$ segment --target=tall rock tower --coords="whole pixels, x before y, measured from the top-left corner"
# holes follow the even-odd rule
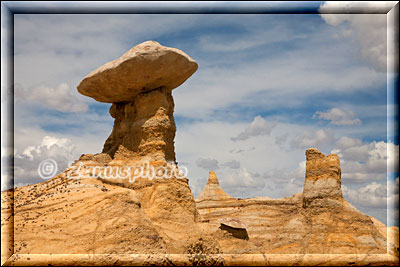
[[[342,200],[343,198],[341,187],[341,171],[339,157],[335,154],[331,154],[326,156],[317,149],[315,148],[306,149],[306,168],[305,181],[303,191],[303,207],[316,206],[321,206],[328,200]]]
[[[103,148],[103,153],[107,153],[113,158],[118,151],[126,153],[131,160],[146,158],[150,161],[175,161],[174,140],[176,128],[173,115],[174,105],[172,90],[182,84],[197,70],[198,66],[196,62],[182,51],[178,49],[163,46],[154,41],[147,41],[132,48],[116,60],[107,63],[87,75],[78,86],[78,90],[81,94],[91,97],[100,102],[111,103],[110,114],[115,120],[113,129]]]

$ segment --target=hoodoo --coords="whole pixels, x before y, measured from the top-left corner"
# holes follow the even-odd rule
[[[197,200],[199,202],[210,201],[229,200],[233,200],[233,198],[223,191],[224,190],[220,187],[219,182],[216,175],[214,171],[210,171],[208,180],[207,184],[202,191],[199,196]]]
[[[148,41],[134,47],[117,59],[107,63],[87,75],[78,86],[78,90],[81,94],[91,97],[100,102],[112,103],[110,114],[115,120],[112,132],[104,145],[102,152],[108,154],[113,157],[117,151],[126,149],[130,152],[130,159],[137,159],[146,158],[151,161],[175,161],[174,140],[176,128],[173,115],[174,105],[172,90],[182,84],[197,70],[198,66],[196,62],[182,51],[178,49],[163,46],[154,41]]]
[[[303,191],[303,207],[307,207],[311,204],[321,205],[321,201],[326,201],[327,199],[338,200],[342,200],[343,198],[341,187],[341,171],[339,157],[335,154],[331,154],[326,156],[317,149],[315,148],[306,149],[306,166],[305,181]]]

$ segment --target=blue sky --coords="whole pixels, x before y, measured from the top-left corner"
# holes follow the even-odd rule
[[[108,112],[110,104],[99,103],[77,93],[76,87],[82,78],[94,69],[118,57],[135,45],[147,40],[155,40],[163,45],[180,48],[199,63],[198,71],[182,85],[173,91],[177,129],[175,147],[178,162],[188,168],[191,189],[196,197],[206,183],[209,170],[214,170],[226,192],[236,197],[270,196],[274,198],[288,196],[302,191],[304,180],[305,148],[316,147],[326,154],[337,153],[341,160],[343,189],[346,199],[358,208],[386,223],[387,193],[387,164],[392,167],[398,159],[398,137],[393,144],[387,141],[386,15],[298,14],[101,14],[18,14],[14,16],[15,50],[14,58],[15,70],[15,129],[16,185],[40,182],[35,173],[38,163],[46,157],[56,157],[62,169],[67,163],[85,153],[98,153],[111,132],[113,121]],[[390,172],[389,187],[398,189],[398,175]],[[318,10],[320,3],[313,2],[313,6]]]

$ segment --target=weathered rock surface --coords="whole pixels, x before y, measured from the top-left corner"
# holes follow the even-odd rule
[[[328,200],[342,200],[343,198],[341,187],[341,171],[339,159],[336,154],[331,154],[327,156],[323,154],[316,148],[306,149],[306,168],[305,181],[303,191],[303,204],[305,208],[310,205],[317,206],[325,205]]]
[[[171,91],[189,78],[197,69],[197,63],[182,51],[178,49],[163,46],[153,41],[148,41],[134,47],[119,58],[100,67],[84,78],[78,86],[78,91],[82,94],[93,98],[98,101],[113,103],[109,110],[110,114],[115,120],[111,134],[105,143],[102,152],[114,157],[116,152],[121,150],[125,156],[129,154],[129,160],[134,161],[146,159],[150,161],[175,161],[174,141],[176,128],[173,115],[174,103]]]
[[[208,180],[207,184],[203,189],[196,201],[198,202],[196,203],[200,203],[218,200],[233,200],[234,198],[225,193],[220,186],[216,175],[214,171],[210,171]]]
[[[113,254],[130,253],[148,253],[152,254],[167,253],[184,253],[201,238],[210,239],[202,230],[198,220],[199,215],[187,179],[156,179],[152,180],[141,178],[132,183],[109,179],[79,178],[89,167],[98,166],[111,166],[112,162],[104,163],[95,162],[94,158],[102,159],[104,154],[84,155],[67,170],[48,181],[38,184],[15,189],[14,193],[10,191],[2,192],[2,237],[14,236],[14,253],[25,254],[46,254],[50,253],[81,254],[96,254],[109,253]],[[208,249],[218,249],[214,245],[208,245]],[[7,251],[2,251],[2,257],[6,257]],[[80,168],[72,168],[83,162]],[[14,224],[15,228],[7,227]]]
[[[78,86],[78,91],[82,94],[91,97],[100,102],[112,103],[129,102],[133,102],[138,94],[148,92],[158,88],[164,88],[169,91],[177,87],[187,80],[198,68],[197,63],[182,51],[178,49],[163,46],[154,41],[147,41],[132,48],[119,58],[107,63],[93,71],[84,78]]]
[[[139,198],[134,191],[102,183],[94,179],[77,180],[64,178],[62,174],[52,179],[40,184],[19,188],[14,193],[14,216],[7,211],[2,216],[2,223],[6,223],[3,216],[14,220],[14,246],[15,253],[23,254],[62,253],[72,254],[77,253],[143,253],[148,250],[157,253],[166,253],[165,243],[141,208]],[[2,201],[8,201],[9,195],[2,195]],[[1,236],[9,234],[3,231]]]
[[[316,149],[308,149],[304,189],[302,193],[280,199],[264,197],[245,199],[235,199],[223,191],[214,172],[210,172],[207,184],[196,201],[193,197],[186,178],[173,172],[176,167],[174,147],[175,127],[173,115],[174,105],[171,90],[180,85],[196,71],[197,65],[189,56],[177,49],[164,47],[155,42],[149,41],[132,48],[120,58],[106,64],[86,76],[78,87],[78,91],[99,101],[113,103],[109,112],[115,120],[113,129],[103,148],[103,153],[82,155],[71,167],[55,177],[42,183],[18,188],[1,193],[2,264],[13,265],[173,265],[306,265],[353,264],[396,265],[398,261],[398,228],[388,228],[381,222],[360,212],[344,200],[341,190],[341,172],[339,160],[336,155],[325,156]],[[163,166],[167,177],[149,178],[149,170]],[[148,163],[139,176],[132,178],[140,163]]]
[[[213,173],[213,184],[218,184],[218,190],[208,190],[210,181],[206,186],[200,196],[196,201],[201,221],[206,222],[212,230],[231,223],[230,227],[245,228],[249,237],[249,241],[238,240],[232,241],[234,235],[230,236],[215,235],[224,253],[303,254],[311,254],[315,253],[326,254],[386,254],[388,249],[394,255],[398,255],[395,242],[391,241],[387,244],[386,226],[375,219],[363,214],[344,200],[341,191],[341,175],[339,159],[336,155],[325,156],[316,149],[308,149],[306,153],[306,174],[305,185],[303,193],[281,199],[258,198],[238,199],[219,197],[226,195],[220,187]],[[206,189],[207,194],[203,193]]]
[[[92,166],[108,167],[126,163],[103,154],[84,155],[64,172],[50,180],[39,184],[22,187],[11,191],[2,192],[2,260],[9,258],[13,253],[4,249],[7,242],[15,246],[10,248],[21,256],[13,256],[7,264],[35,264],[68,262],[71,266],[81,263],[111,264],[122,259],[125,264],[189,264],[193,265],[272,264],[298,265],[311,264],[356,264],[395,265],[398,261],[398,228],[388,228],[376,219],[363,214],[343,199],[324,194],[319,199],[324,200],[321,208],[312,205],[304,207],[302,193],[280,199],[261,198],[235,199],[223,191],[214,172],[210,172],[208,182],[199,199],[195,202],[186,179],[138,179],[132,183],[119,179],[107,179],[79,178],[84,171]],[[341,167],[335,163],[335,168],[327,168],[322,164],[318,176],[326,180],[328,172]],[[123,256],[134,253],[147,254],[144,258],[139,255],[132,258]],[[59,253],[72,254],[71,258],[63,258]],[[93,254],[89,259],[78,255]],[[34,254],[45,254],[40,260]],[[244,254],[254,254],[250,259]],[[111,254],[104,258],[100,254]],[[181,254],[177,259],[174,254]],[[80,169],[73,168],[79,164]],[[160,258],[157,254],[166,255]]]
[[[138,160],[146,157],[150,161],[162,160],[175,162],[175,158],[174,141],[176,129],[174,118],[173,116],[174,104],[171,92],[164,88],[160,88],[146,93],[142,93],[135,97],[135,101],[128,103],[113,103],[110,109],[110,114],[115,120],[112,132],[105,143],[102,152],[114,156],[118,149],[122,146],[126,149],[132,152],[130,156],[131,160]]]

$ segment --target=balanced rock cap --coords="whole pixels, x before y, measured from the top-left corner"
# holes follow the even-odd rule
[[[181,50],[175,48],[165,47],[154,41],[147,41],[132,48],[116,60],[107,63],[93,71],[82,80],[78,86],[79,93],[91,97],[100,102],[112,103],[125,102],[131,102],[140,93],[150,91],[157,88],[163,87],[169,90],[176,88],[183,83],[197,70],[198,66],[196,62]]]

